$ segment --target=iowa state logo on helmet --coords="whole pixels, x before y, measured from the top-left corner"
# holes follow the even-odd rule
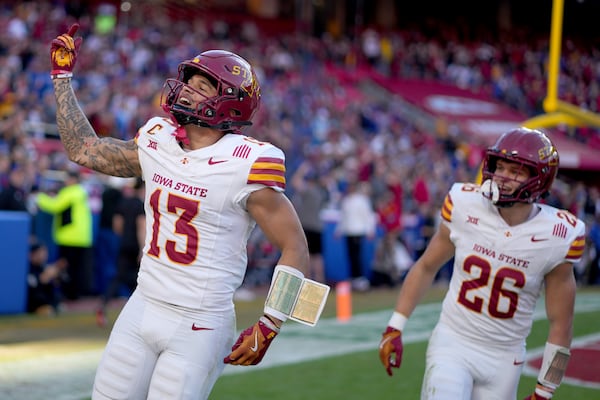
[[[249,64],[245,61],[239,60],[242,65],[234,65],[231,72],[234,75],[238,76],[242,76],[243,80],[240,86],[243,90],[247,92],[250,97],[260,97],[260,86],[257,79],[255,73]]]
[[[547,160],[548,165],[550,166],[554,166],[558,165],[558,154],[556,148],[551,144],[549,144],[538,150],[539,161],[543,161]]]

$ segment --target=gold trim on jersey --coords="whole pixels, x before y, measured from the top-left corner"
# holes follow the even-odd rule
[[[576,261],[580,259],[583,255],[583,254],[585,247],[585,237],[583,236],[579,236],[573,241],[566,256],[567,259]]]
[[[451,198],[449,194],[447,194],[444,200],[443,206],[441,210],[441,214],[442,218],[448,222],[451,222],[452,218],[453,203]]]

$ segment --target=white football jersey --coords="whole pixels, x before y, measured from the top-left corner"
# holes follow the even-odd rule
[[[272,145],[240,134],[227,134],[214,145],[192,151],[182,149],[174,135],[176,128],[169,119],[154,117],[139,129],[136,139],[146,190],[145,212],[147,217],[145,245],[138,278],[138,288],[145,296],[178,306],[200,310],[222,311],[231,310],[234,291],[241,285],[247,266],[247,240],[255,224],[246,210],[245,203],[249,193],[267,187],[283,192],[285,188],[284,152]]]
[[[476,341],[489,341],[490,337],[500,344],[517,345],[523,342],[530,332],[535,305],[542,289],[545,275],[562,262],[578,262],[583,254],[585,242],[585,224],[567,211],[541,204],[539,213],[529,220],[516,226],[509,226],[500,215],[496,206],[482,195],[477,184],[455,183],[445,199],[441,214],[442,220],[450,230],[450,238],[456,247],[454,261],[453,272],[448,292],[444,300],[440,321],[466,337]]]

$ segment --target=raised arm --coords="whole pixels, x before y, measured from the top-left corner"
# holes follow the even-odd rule
[[[109,137],[99,138],[81,109],[73,91],[70,78],[54,78],[53,82],[57,105],[56,119],[61,140],[70,160],[78,164],[105,174],[123,177],[134,177],[141,176],[141,170],[137,150],[137,145],[133,140],[125,141]]]
[[[51,48],[52,77],[57,106],[57,125],[61,140],[70,160],[78,164],[105,174],[124,177],[134,177],[142,175],[137,150],[137,146],[134,140],[125,141],[109,137],[99,138],[79,105],[71,84],[72,71],[76,63],[77,55],[82,39],[73,37],[80,25],[74,24],[67,33],[61,35],[52,41]]]

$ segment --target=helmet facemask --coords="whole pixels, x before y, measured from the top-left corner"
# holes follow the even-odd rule
[[[178,79],[167,79],[161,98],[161,105],[166,112],[170,113],[179,125],[186,125],[191,124],[216,129],[221,131],[239,133],[241,127],[253,124],[251,120],[260,105],[260,88],[254,72],[249,64],[242,58],[232,53],[219,50],[212,50],[202,53],[193,59],[182,62],[179,67]],[[204,76],[216,89],[216,96],[209,98],[188,85],[190,79],[197,74]],[[192,92],[206,99],[196,104],[187,104],[182,99],[182,94]]]
[[[165,111],[170,112],[179,124],[183,126],[190,124],[222,130],[227,130],[232,128],[228,127],[223,124],[210,124],[210,120],[215,116],[215,103],[218,97],[207,98],[201,93],[186,83],[177,79],[167,79],[165,86],[165,91],[162,97],[166,96],[167,101],[162,104]],[[181,99],[183,92],[190,93],[195,93],[200,96],[205,97],[204,101],[198,102],[195,106],[187,101]]]
[[[508,158],[489,156],[483,174],[484,182],[482,185],[482,192],[485,197],[491,200],[497,207],[509,207],[518,202],[525,203],[532,203],[538,199],[532,196],[532,188],[540,186],[540,178],[535,171],[534,166],[529,165],[525,162],[517,162]],[[496,175],[495,172],[498,159],[502,159],[519,165],[519,169],[526,169],[530,177],[524,181],[520,181],[510,176]],[[510,193],[503,191],[504,183],[513,182],[519,185]],[[539,197],[548,196],[546,191],[546,193]]]
[[[552,184],[558,171],[559,157],[557,150],[549,138],[542,132],[521,127],[503,134],[494,145],[487,150],[484,159],[482,171],[483,183],[481,187],[483,195],[499,207],[509,207],[516,203],[533,203],[548,196]],[[498,176],[496,172],[498,160],[502,160],[516,164],[522,169],[527,169],[529,173],[529,178],[519,184],[517,188],[511,193],[502,193],[503,183],[511,179],[504,176]]]

